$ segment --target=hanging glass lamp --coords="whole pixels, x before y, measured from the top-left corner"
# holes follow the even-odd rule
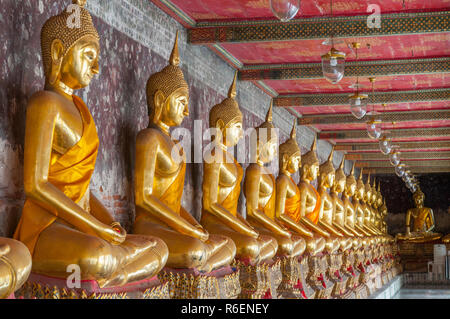
[[[346,57],[345,53],[339,51],[332,47],[329,52],[321,56],[322,64],[322,69],[323,75],[327,80],[333,84],[337,83],[344,77],[345,65],[345,57]]]
[[[300,0],[270,0],[270,4],[272,12],[277,18],[283,22],[286,22],[294,18],[297,14],[299,10],[300,6]]]
[[[384,155],[388,155],[391,152],[392,148],[390,140],[386,135],[382,135],[382,136],[379,140],[379,146],[380,150]]]

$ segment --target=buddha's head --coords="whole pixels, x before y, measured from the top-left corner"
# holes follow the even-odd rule
[[[370,182],[370,172],[369,172],[367,180],[365,184],[364,185],[364,196],[363,198],[364,202],[369,204],[371,203],[372,195],[372,188]]]
[[[334,183],[335,179],[335,169],[333,163],[334,146],[333,146],[328,158],[326,162],[325,162],[319,166],[319,185],[320,185],[326,188],[330,188]]]
[[[237,70],[228,92],[228,97],[218,104],[212,107],[209,114],[209,124],[210,128],[216,128],[217,132],[216,139],[219,139],[219,142],[229,147],[235,146],[243,136],[243,124],[242,126],[243,117],[238,104],[235,99],[236,95],[236,90]]]
[[[374,206],[376,206],[377,195],[376,182],[374,177],[373,182],[371,188],[371,204]]]
[[[272,111],[273,103],[272,100],[264,122],[255,129],[256,137],[256,160],[264,163],[268,163],[272,161],[277,154],[278,142],[278,137],[274,126],[272,123]]]
[[[346,176],[344,170],[345,157],[344,157],[341,162],[338,168],[335,173],[335,179],[332,189],[335,193],[341,193],[344,191],[346,184]]]
[[[377,204],[377,208],[381,207],[383,203],[383,200],[380,187],[380,181],[378,181],[377,194],[377,198],[376,200]]]
[[[99,63],[98,65],[100,51],[99,36],[97,31],[93,24],[91,15],[84,7],[86,0],[74,0],[73,3],[79,6],[80,18],[80,27],[70,26],[68,22],[73,14],[70,10],[65,10],[61,13],[48,19],[43,26],[41,32],[41,46],[44,70],[46,81],[46,87],[65,86],[72,90],[80,89],[88,86],[95,74],[99,74]]]
[[[419,187],[413,195],[413,199],[415,203],[416,207],[421,208],[419,207],[423,207],[424,203],[424,194],[421,190]]]
[[[352,168],[349,174],[346,178],[346,182],[344,192],[345,195],[349,197],[354,196],[356,191],[356,184],[357,186],[356,180],[354,174],[354,170],[356,161],[354,161],[353,164]]]
[[[189,115],[188,105],[189,101],[189,96],[188,85],[184,78],[183,72],[179,66],[178,37],[178,30],[177,32],[174,45],[169,61],[169,65],[160,71],[151,75],[147,82],[146,90],[147,96],[148,109],[150,121],[156,124],[162,123],[166,126],[176,126],[180,125],[185,117]]]
[[[360,175],[356,183],[356,185],[355,198],[358,200],[364,200],[365,196],[365,186],[363,180],[363,170],[361,167],[360,174]]]
[[[303,155],[301,159],[301,163],[302,167],[301,172],[301,177],[302,179],[311,181],[317,179],[319,171],[319,161],[316,154],[317,144],[317,138],[315,137],[310,151]]]
[[[290,138],[279,146],[279,165],[280,171],[287,171],[292,174],[298,171],[301,160],[301,151],[297,143],[296,138],[296,119],[294,119],[294,124],[290,136]]]

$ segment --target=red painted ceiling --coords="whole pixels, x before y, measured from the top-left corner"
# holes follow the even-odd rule
[[[270,9],[270,4],[269,0],[171,0],[171,2],[177,6],[197,22],[221,20],[242,20],[265,19],[274,19],[273,15]],[[449,0],[383,0],[335,0],[333,3],[333,15],[349,15],[366,14],[368,4],[375,4],[380,6],[382,13],[410,11],[441,10],[450,6]],[[295,18],[322,16],[330,14],[330,0],[300,0],[300,10]]]
[[[450,57],[450,33],[435,33],[409,34],[352,38],[342,38],[344,42],[334,46],[347,54],[346,61],[355,61],[355,52],[348,47],[351,42],[361,42],[361,48],[358,52],[359,61],[374,61],[444,57]],[[322,55],[331,48],[321,44],[325,39],[273,41],[262,42],[216,43],[222,49],[245,67],[274,65],[278,68],[286,68],[298,63],[320,63]],[[174,10],[163,3],[169,2],[197,23],[220,23],[229,22],[237,24],[242,21],[267,20],[276,19],[271,12],[268,0],[151,0],[188,28],[196,27],[191,25],[187,26]],[[333,16],[344,16],[367,15],[368,4],[380,5],[381,14],[407,12],[450,11],[450,0],[333,0]],[[355,77],[346,77],[334,86],[323,78],[310,79],[253,81],[259,88],[269,87],[276,95],[349,93],[354,91],[348,87],[355,82]],[[450,88],[450,73],[377,76],[374,86],[375,91],[410,91],[437,88]],[[384,108],[379,104],[374,105],[378,112],[403,112],[450,109],[450,100],[434,101],[390,103]],[[301,8],[295,19],[330,16],[330,0],[301,0]],[[292,107],[298,114],[305,115],[336,114],[349,114],[349,105],[323,105],[321,106],[300,106]],[[394,129],[407,128],[425,128],[450,127],[450,119],[444,118],[439,120],[403,122],[396,124]],[[327,124],[313,125],[315,129],[322,132],[333,131],[365,130],[364,119],[352,124]],[[429,151],[433,151],[432,141],[450,141],[450,136],[422,137],[422,136],[394,139],[394,141],[430,141]],[[339,143],[377,143],[373,139],[355,139],[339,140]],[[361,77],[359,82],[367,86],[362,91],[371,92],[371,85],[366,77]],[[206,46],[218,52],[211,43]],[[392,129],[392,123],[384,126]],[[441,147],[438,151],[450,151]],[[378,150],[367,150],[366,152],[378,152]],[[226,62],[231,60],[225,57]],[[415,151],[413,148],[406,151]]]

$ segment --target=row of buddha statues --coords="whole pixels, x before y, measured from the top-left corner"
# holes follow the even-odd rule
[[[100,46],[98,33],[87,10],[83,6],[85,1],[73,1],[80,5],[81,28],[71,28],[65,23],[71,13],[65,11],[47,20],[42,28],[41,41],[45,78],[45,89],[34,94],[29,100],[27,108],[24,155],[24,186],[26,198],[19,223],[12,239],[0,238],[0,297],[7,297],[24,283],[30,273],[59,278],[67,278],[67,265],[79,264],[82,280],[95,280],[100,287],[117,287],[155,276],[165,267],[171,269],[195,269],[205,274],[229,265],[236,259],[247,265],[264,264],[278,257],[298,258],[303,255],[314,256],[325,253],[332,254],[390,243],[394,239],[387,234],[386,218],[387,209],[378,184],[363,181],[362,171],[357,181],[354,176],[354,165],[348,177],[343,171],[344,159],[336,171],[333,165],[333,149],[324,165],[319,165],[315,139],[310,151],[302,156],[296,140],[295,122],[290,138],[278,147],[272,117],[272,105],[268,110],[265,122],[256,128],[257,149],[254,160],[245,171],[228,150],[242,139],[243,117],[236,99],[236,75],[231,85],[226,99],[211,108],[208,125],[223,133],[214,140],[216,161],[203,164],[203,195],[201,221],[197,221],[181,204],[187,161],[176,162],[171,155],[175,147],[181,158],[185,156],[179,142],[171,138],[169,129],[180,125],[189,114],[189,88],[179,64],[177,37],[168,66],[148,78],[146,89],[150,125],[137,134],[134,179],[136,216],[131,234],[127,233],[91,191],[89,185],[95,166],[99,144],[96,126],[87,106],[73,91],[87,87],[99,70]],[[265,165],[273,160],[279,148],[279,174],[276,179]],[[242,178],[246,207],[246,219],[239,213],[238,206]],[[301,182],[297,185],[291,177],[301,170]],[[318,190],[310,183],[318,178]],[[269,132],[264,140],[259,134],[264,131]]]

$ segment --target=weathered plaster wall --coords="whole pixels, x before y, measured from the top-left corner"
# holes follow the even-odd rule
[[[146,127],[148,123],[145,95],[145,84],[149,76],[165,66],[172,47],[176,29],[181,31],[180,43],[181,65],[190,87],[190,117],[183,122],[183,127],[192,128],[194,120],[203,120],[203,128],[207,127],[207,115],[210,108],[225,97],[235,71],[213,53],[204,47],[192,46],[186,43],[186,33],[180,25],[147,0],[89,0],[87,8],[91,11],[101,39],[100,75],[94,79],[90,87],[77,93],[82,97],[89,107],[95,120],[100,140],[100,148],[95,172],[90,187],[128,230],[134,219],[133,172],[135,137],[138,131]],[[60,12],[71,1],[41,0],[0,0],[0,204],[0,236],[11,236],[17,224],[23,203],[23,157],[24,123],[28,98],[35,92],[42,89],[44,81],[40,53],[40,31],[43,24],[49,17]],[[237,88],[237,98],[244,114],[244,127],[257,126],[263,121],[271,98],[248,82],[239,82]],[[182,204],[198,218],[200,216],[202,169],[200,164],[188,164]],[[284,109],[274,109],[274,124],[280,128],[280,142],[288,137],[294,117]],[[303,154],[310,147],[314,136],[314,132],[305,127],[299,127],[296,132]],[[332,147],[327,142],[319,141],[318,151],[321,162],[325,161]],[[336,167],[343,156],[338,152],[334,159]],[[346,162],[346,170],[350,170],[350,162]],[[277,173],[277,159],[273,166]]]

